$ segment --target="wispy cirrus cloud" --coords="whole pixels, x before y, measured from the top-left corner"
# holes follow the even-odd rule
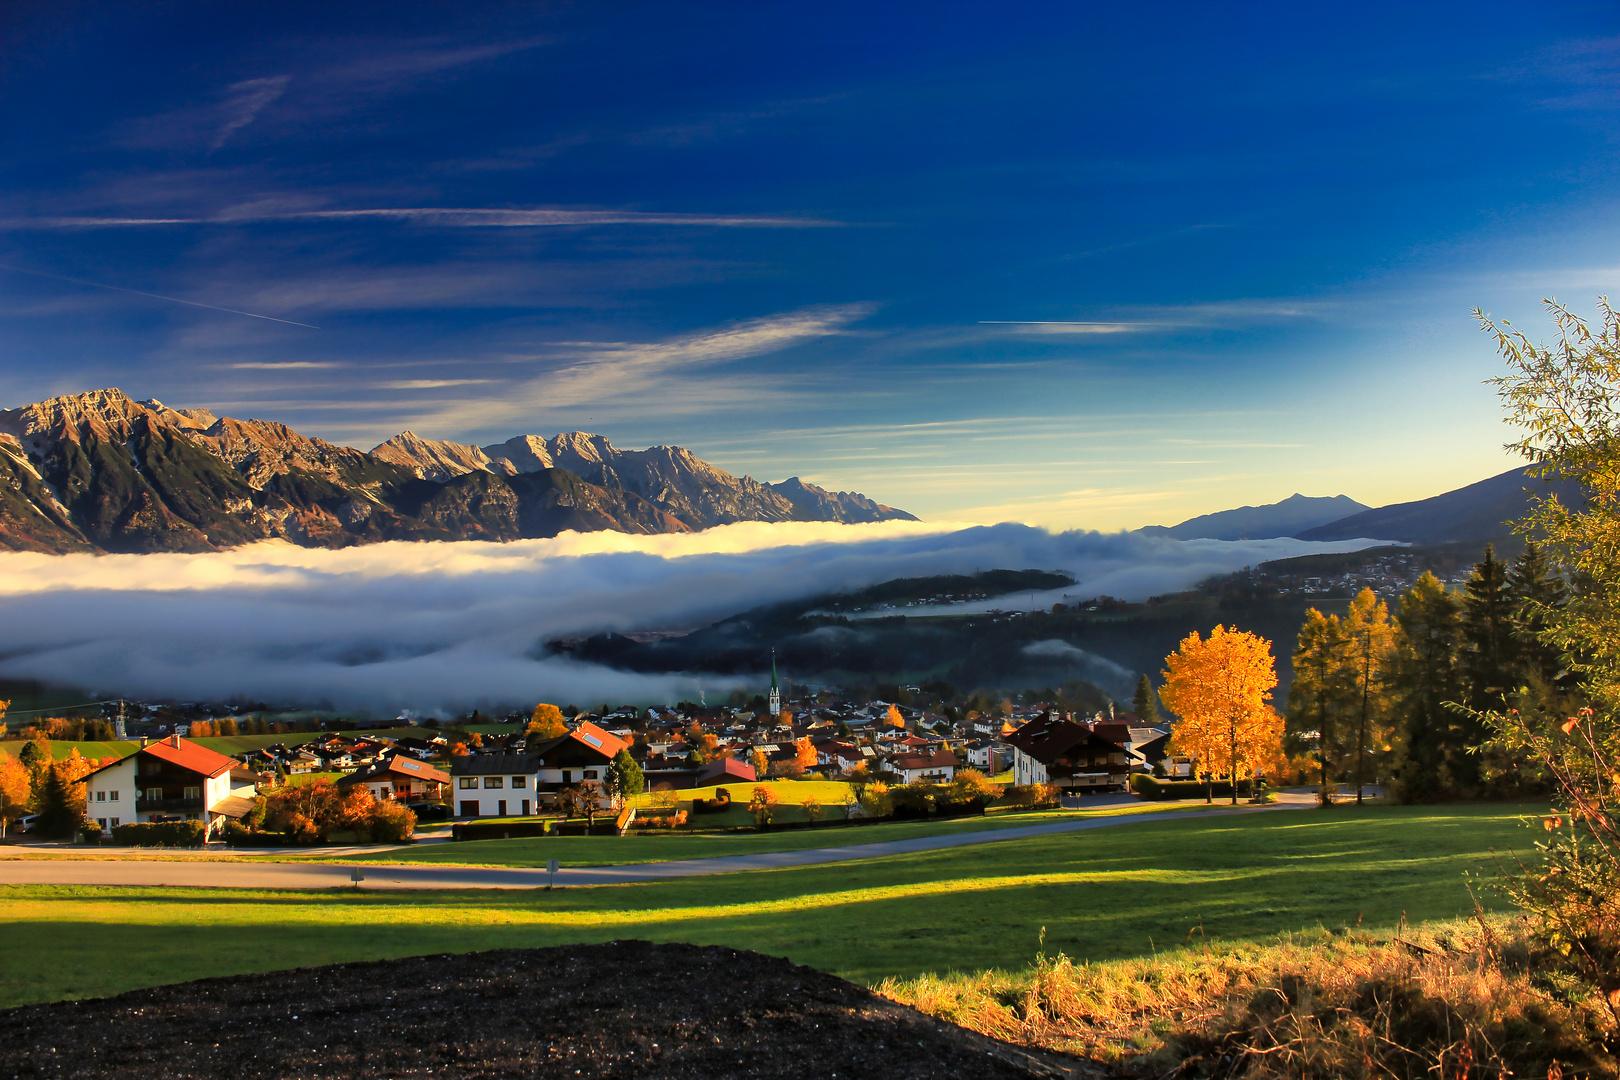
[[[273,130],[282,136],[314,124],[328,123],[378,100],[417,89],[426,78],[550,43],[548,38],[527,37],[504,42],[475,45],[448,45],[441,41],[388,41],[354,38],[327,43],[331,59],[302,64],[291,74],[266,75],[234,82],[215,94],[215,100],[183,106],[125,123],[113,141],[131,149],[171,149],[206,145],[210,152],[219,150],[238,132],[258,120],[275,104]]]
[[[262,110],[284,94],[289,78],[284,75],[245,80],[230,87],[230,96],[224,106],[225,120],[211,143],[211,148],[216,150],[222,147],[234,133],[252,123],[259,115]]]
[[[655,406],[666,412],[715,409],[725,401],[740,403],[774,393],[763,381],[729,370],[723,384],[705,376],[706,370],[781,352],[822,339],[851,333],[850,325],[874,312],[875,304],[852,304],[808,309],[744,321],[730,326],[655,342],[564,342],[506,362],[553,365],[541,376],[506,386],[497,399],[476,398],[454,403],[412,420],[412,428],[448,432],[489,427],[520,419],[530,421],[588,408]]]

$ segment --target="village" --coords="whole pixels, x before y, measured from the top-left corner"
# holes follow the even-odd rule
[[[706,808],[783,798],[784,812],[753,816],[759,828],[809,815],[810,822],[946,813],[949,800],[907,799],[907,794],[967,785],[962,802],[977,810],[1003,792],[1024,806],[1080,806],[1087,796],[1125,793],[1133,773],[1185,776],[1190,763],[1167,757],[1169,727],[1116,707],[1083,713],[1050,701],[1001,702],[983,711],[878,700],[851,701],[824,689],[785,699],[774,678],[769,695],[738,705],[625,706],[588,711],[544,705],[499,719],[473,714],[472,722],[398,721],[388,728],[294,731],[296,724],[224,717],[213,720],[112,722],[127,752],[86,763],[81,777],[85,839],[141,843],[129,826],[200,822],[200,841],[248,841],[243,824],[263,825],[265,796],[316,783],[331,784],[339,794],[362,787],[370,799],[409,810],[410,826],[454,822],[456,838],[482,836],[481,822],[500,821],[502,835],[542,835],[579,816],[588,832],[724,825],[693,819]],[[120,712],[155,718],[156,707],[120,703]],[[840,782],[835,790],[784,787],[800,781]],[[919,687],[899,687],[899,696],[926,697]],[[171,831],[152,834],[170,844]]]

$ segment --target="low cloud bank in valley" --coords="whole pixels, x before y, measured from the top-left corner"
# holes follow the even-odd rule
[[[667,702],[737,685],[734,677],[632,675],[543,653],[545,639],[611,630],[690,628],[756,605],[863,587],[890,579],[998,568],[1064,570],[1080,579],[1070,594],[1138,599],[1187,587],[1209,575],[1295,554],[1356,549],[1370,541],[1315,544],[1292,540],[1179,542],[1124,533],[1050,532],[1016,524],[964,527],[891,522],[874,525],[744,523],[687,535],[566,534],[552,539],[506,543],[389,543],[330,552],[271,542],[206,555],[0,555],[0,591],[8,615],[0,627],[0,675],[41,679],[111,694],[189,700],[251,699],[353,710],[442,712],[552,701]]]

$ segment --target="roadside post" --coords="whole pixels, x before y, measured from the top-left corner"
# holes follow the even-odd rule
[[[360,888],[360,883],[364,880],[364,876],[360,867],[351,867],[350,878],[353,885],[357,890]]]
[[[549,890],[553,887],[555,875],[559,868],[559,859],[552,858],[547,861],[548,883],[546,887]]]

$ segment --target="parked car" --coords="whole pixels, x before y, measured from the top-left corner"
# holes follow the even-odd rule
[[[452,819],[453,815],[450,807],[445,805],[425,802],[413,802],[405,805],[416,815],[417,822],[427,822],[448,821]]]

